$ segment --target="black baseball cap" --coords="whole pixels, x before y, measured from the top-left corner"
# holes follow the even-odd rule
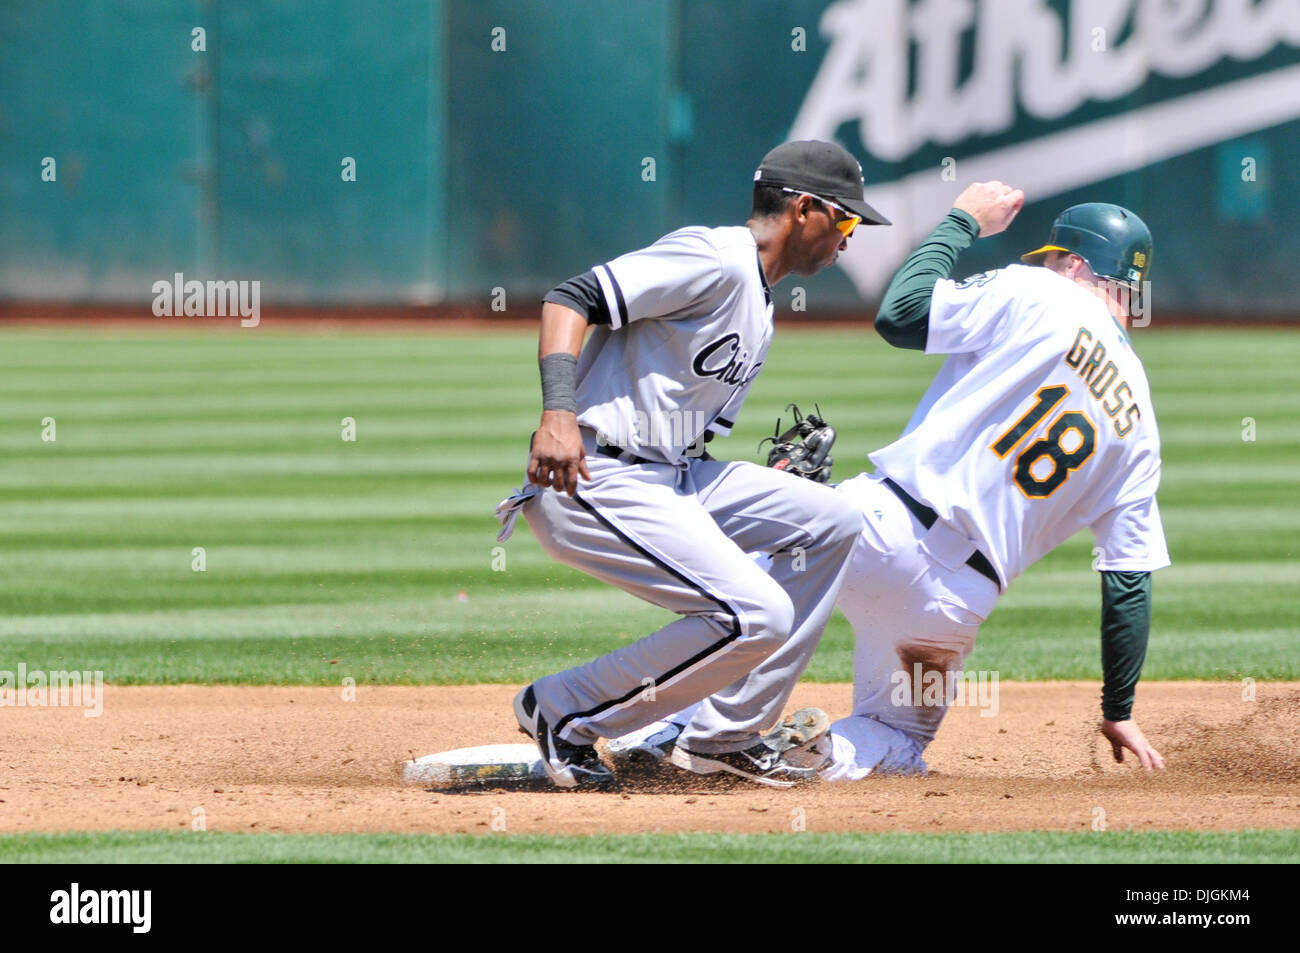
[[[815,140],[785,142],[764,156],[753,178],[756,183],[777,185],[832,200],[862,218],[862,225],[892,225],[890,221],[864,201],[864,179],[860,164],[847,150],[835,143]]]

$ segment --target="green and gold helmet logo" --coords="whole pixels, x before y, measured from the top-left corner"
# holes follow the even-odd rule
[[[1147,258],[1145,254],[1141,252],[1135,252],[1133,256],[1133,264],[1140,269],[1146,267]]]

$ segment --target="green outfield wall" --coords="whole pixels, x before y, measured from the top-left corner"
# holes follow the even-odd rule
[[[330,305],[497,301],[516,314],[556,281],[682,225],[742,222],[758,157],[786,137],[836,138],[861,159],[870,197],[897,225],[855,236],[840,268],[778,289],[778,306],[789,308],[797,286],[810,313],[871,305],[894,269],[967,181],[994,176],[1024,187],[1031,201],[1009,234],[977,244],[958,266],[967,272],[1002,264],[1043,237],[1056,210],[1082,200],[1115,201],[1139,211],[1155,234],[1153,308],[1230,316],[1300,313],[1300,4],[1278,0],[1168,4],[1162,0],[914,3],[907,0],[551,0],[319,0],[309,3],[238,0],[10,0],[0,8],[0,300],[150,304],[152,283],[173,277],[259,280],[263,302]]]

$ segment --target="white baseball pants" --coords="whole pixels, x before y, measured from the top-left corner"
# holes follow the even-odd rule
[[[831,725],[832,761],[821,772],[826,780],[855,780],[875,771],[909,773],[925,771],[922,750],[932,741],[947,710],[948,694],[919,690],[914,677],[921,672],[923,685],[937,681],[930,673],[941,673],[946,687],[975,644],[979,626],[991,612],[1000,594],[997,584],[965,564],[974,547],[940,519],[928,531],[877,475],[862,474],[839,485],[840,493],[855,504],[865,517],[838,603],[855,632],[853,713]]]

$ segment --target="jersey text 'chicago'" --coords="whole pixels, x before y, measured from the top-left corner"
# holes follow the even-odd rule
[[[671,233],[647,247],[594,267],[610,322],[595,327],[582,352],[577,369],[578,420],[605,442],[656,462],[675,463],[702,452],[704,433],[729,434],[752,382],[762,366],[772,337],[772,303],[752,232],[744,226],[716,228],[689,227]]]

